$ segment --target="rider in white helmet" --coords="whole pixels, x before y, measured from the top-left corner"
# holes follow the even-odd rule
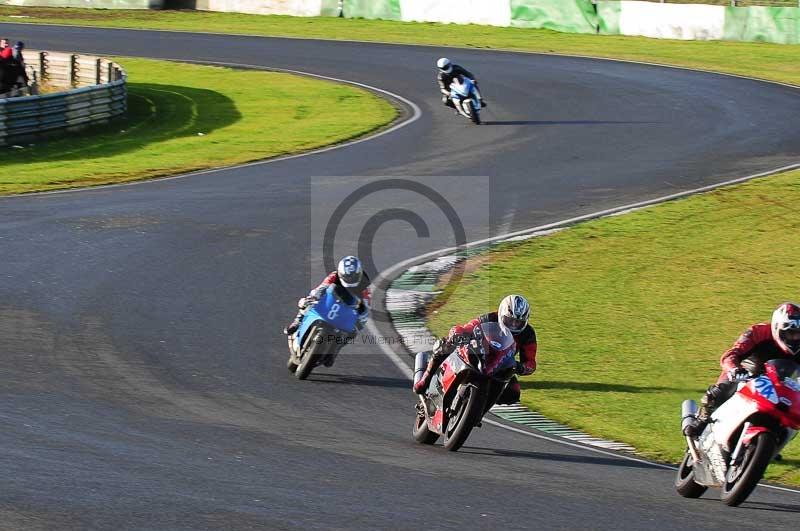
[[[731,348],[724,353],[720,361],[722,371],[716,384],[709,387],[701,401],[702,406],[695,421],[687,425],[684,431],[685,435],[696,437],[704,430],[712,413],[723,403],[735,394],[739,382],[761,372],[765,363],[770,360],[788,358],[800,363],[800,305],[789,302],[781,304],[773,313],[771,321],[752,325],[742,334]]]
[[[294,319],[284,330],[285,335],[291,335],[297,330],[307,309],[319,300],[329,286],[334,285],[337,290],[342,290],[341,298],[349,298],[348,295],[356,298],[359,312],[359,326],[364,326],[369,315],[369,306],[371,295],[369,288],[370,281],[359,259],[354,256],[346,256],[339,262],[336,270],[327,275],[317,287],[311,290],[307,296],[298,302],[300,310]]]
[[[523,295],[509,295],[502,300],[497,311],[482,315],[465,324],[452,327],[447,338],[437,342],[423,377],[414,385],[414,391],[419,394],[423,393],[430,383],[431,377],[445,359],[450,355],[461,340],[472,338],[476,327],[488,322],[495,322],[510,332],[515,340],[520,359],[517,372],[523,375],[532,374],[536,369],[536,357],[538,348],[535,330],[528,323],[530,315],[530,305]],[[515,376],[498,399],[497,404],[511,404],[519,401],[520,395],[520,386]]]
[[[474,83],[482,107],[486,107],[487,105],[478,86],[478,83],[473,74],[461,66],[453,63],[447,58],[440,58],[437,62],[438,74],[437,79],[442,95],[442,103],[448,107],[455,108],[450,96],[450,86],[453,80],[458,76],[463,76],[471,79]]]

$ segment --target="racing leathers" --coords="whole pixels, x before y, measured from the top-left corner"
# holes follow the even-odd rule
[[[498,323],[498,312],[492,312],[480,316],[465,324],[452,327],[447,338],[437,342],[437,346],[433,351],[427,367],[423,376],[414,387],[414,391],[419,394],[423,393],[430,383],[431,377],[442,363],[453,351],[462,339],[474,337],[474,329],[484,323]],[[537,342],[535,330],[528,324],[518,334],[512,334],[515,341],[520,360],[517,371],[524,375],[532,374],[536,369]],[[512,404],[518,402],[520,397],[520,385],[515,375],[511,380],[503,393],[498,399],[497,404]]]
[[[439,70],[437,78],[438,83],[442,97],[442,102],[444,105],[455,109],[455,105],[452,100],[450,86],[454,79],[458,76],[463,76],[470,79],[474,82],[478,97],[481,102],[481,106],[486,107],[486,103],[482,96],[478,83],[473,74],[461,66],[453,63],[450,71],[446,73]]]
[[[703,431],[712,413],[721,405],[735,394],[740,380],[762,372],[765,363],[770,360],[788,358],[800,362],[797,356],[791,356],[782,350],[773,337],[770,322],[755,324],[748,328],[737,340],[732,347],[723,354],[720,361],[722,371],[716,383],[708,388],[701,400],[701,407],[697,417],[697,422],[689,424],[686,429],[686,435],[697,436]]]
[[[284,333],[290,335],[296,332],[308,308],[314,305],[331,285],[334,285],[338,296],[342,299],[345,300],[355,297],[358,311],[358,325],[359,329],[364,326],[369,316],[369,307],[371,299],[371,293],[369,289],[370,281],[365,271],[362,275],[361,283],[359,287],[354,289],[343,286],[336,271],[333,271],[323,279],[323,281],[315,288],[311,290],[307,296],[298,301],[299,310],[293,321],[284,329]],[[352,294],[360,292],[360,298]]]

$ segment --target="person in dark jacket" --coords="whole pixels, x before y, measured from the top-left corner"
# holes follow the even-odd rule
[[[452,101],[451,97],[450,86],[454,79],[459,76],[467,77],[473,81],[482,107],[486,107],[487,105],[479,88],[478,83],[473,74],[461,66],[453,63],[447,58],[440,58],[437,63],[438,73],[437,80],[442,96],[442,102],[444,105],[455,109],[455,105]]]
[[[29,81],[23,54],[24,42],[18,41],[11,49],[10,57],[7,61],[6,66],[6,75],[10,78],[6,81],[14,88],[22,88],[28,86]]]

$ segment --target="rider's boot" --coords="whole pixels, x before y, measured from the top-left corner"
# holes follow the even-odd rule
[[[294,319],[289,325],[284,328],[283,333],[288,336],[295,333],[299,327],[302,320],[303,315],[303,311],[300,311]]]
[[[413,388],[414,392],[418,394],[423,394],[429,385],[432,375],[438,368],[441,363],[434,354],[432,355],[424,372],[423,375]]]
[[[437,341],[437,344],[435,345],[427,366],[421,378],[413,387],[414,392],[418,394],[423,394],[429,385],[432,376],[444,360],[449,354],[452,349],[445,341]]]
[[[684,435],[694,438],[698,437],[703,431],[707,425],[711,415],[716,408],[716,398],[719,393],[718,386],[714,385],[709,387],[701,400],[701,406],[696,417],[688,423],[684,429]]]

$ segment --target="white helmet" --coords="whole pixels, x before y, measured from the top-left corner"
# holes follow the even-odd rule
[[[363,268],[360,260],[354,256],[346,256],[340,260],[337,269],[337,274],[342,285],[347,288],[351,288],[358,287],[362,280]]]
[[[773,313],[771,323],[772,338],[786,354],[794,356],[800,354],[800,306],[788,302],[780,305]]]
[[[530,313],[530,306],[527,300],[521,295],[509,295],[501,301],[498,311],[498,321],[501,327],[505,328],[513,334],[517,334],[524,330],[527,325]]]
[[[447,58],[440,58],[437,62],[438,69],[444,73],[449,74],[452,70],[452,65],[451,61]]]

